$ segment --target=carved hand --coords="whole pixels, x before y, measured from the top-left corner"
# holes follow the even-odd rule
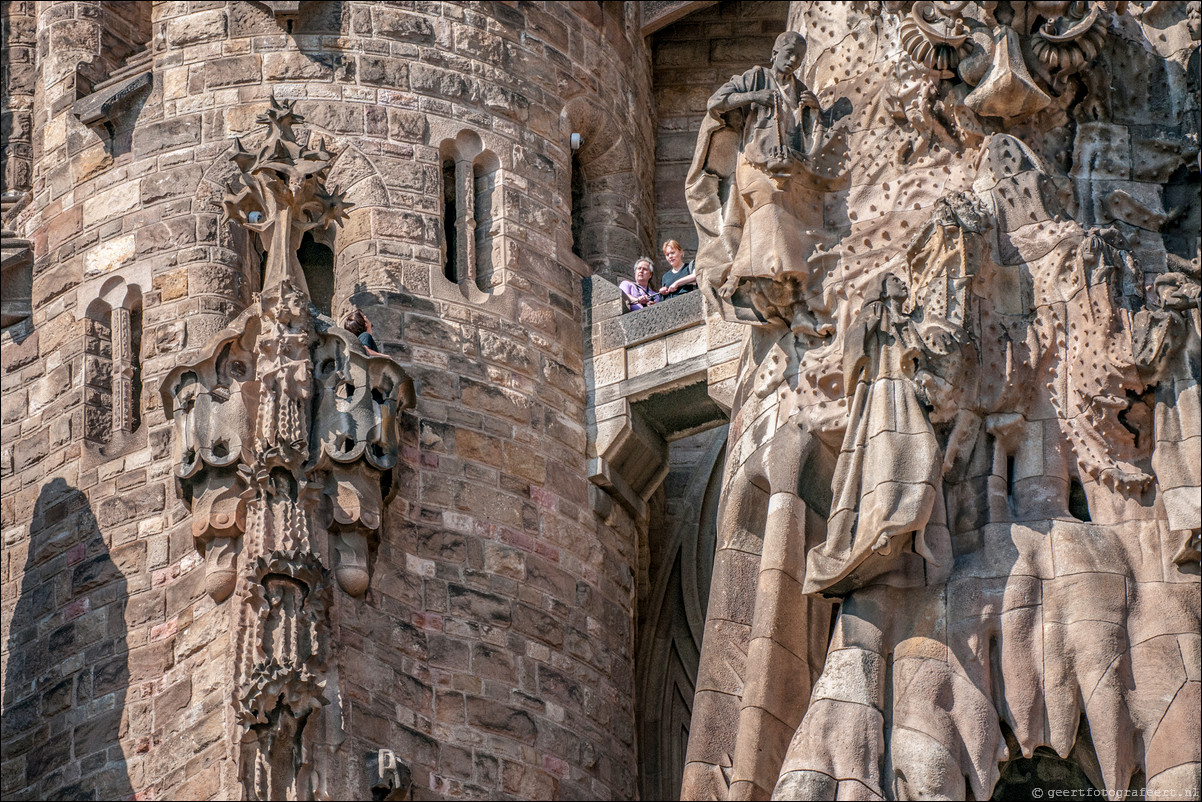
[[[753,103],[764,106],[771,107],[774,101],[774,90],[764,89],[742,94],[743,103]]]

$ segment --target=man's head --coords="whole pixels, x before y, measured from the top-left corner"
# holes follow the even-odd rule
[[[641,257],[634,263],[634,274],[637,283],[643,286],[647,286],[652,276],[653,268],[653,264],[651,259],[647,257]]]
[[[791,73],[801,66],[805,56],[807,47],[805,39],[797,31],[786,31],[777,37],[772,52],[772,65],[775,70],[782,73]]]

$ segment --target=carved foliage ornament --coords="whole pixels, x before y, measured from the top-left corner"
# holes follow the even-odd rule
[[[887,2],[884,8],[900,15],[899,41],[903,50],[914,61],[948,79],[957,77],[970,87],[962,102],[977,115],[1018,120],[1046,108],[1064,87],[1067,77],[1085,67],[1098,55],[1109,32],[1111,14],[1126,12],[1126,2],[1053,1],[1005,4],[994,2],[939,2],[920,0],[916,2]],[[1025,52],[1033,53],[1034,59],[1028,62]]]

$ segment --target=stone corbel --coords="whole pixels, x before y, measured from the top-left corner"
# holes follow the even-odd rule
[[[300,0],[263,0],[262,4],[268,8],[278,21],[283,22],[292,20],[299,16],[300,8]]]
[[[634,410],[629,400],[623,399],[606,407],[615,407],[617,415],[597,421],[589,427],[590,441],[589,446],[588,477],[592,483],[605,490],[628,510],[638,520],[645,520],[648,513],[647,502],[669,472],[668,446],[662,435]]]
[[[3,298],[0,302],[0,327],[6,327],[32,316],[32,266],[33,258],[32,243],[28,240],[17,238],[13,231],[5,229],[0,235],[0,276],[2,276]]]
[[[73,105],[72,112],[84,125],[105,130],[110,138],[113,133],[113,121],[130,103],[138,95],[151,87],[153,80],[150,70],[102,87],[91,94],[79,100]]]
[[[332,328],[320,336],[314,356],[317,399],[310,451],[314,456],[313,472],[322,477],[319,519],[329,534],[331,551],[335,556],[334,574],[343,590],[355,597],[366,591],[370,580],[369,551],[378,540],[383,508],[397,491],[392,472],[398,461],[399,446],[398,429],[400,411],[415,404],[413,381],[388,357],[368,355],[358,340],[344,330]]]
[[[253,439],[253,424],[256,415],[259,392],[255,376],[254,341],[257,325],[241,333],[231,328],[217,336],[199,363],[175,368],[164,380],[161,391],[166,415],[174,421],[173,464],[179,495],[193,511],[193,539],[206,561],[206,590],[218,603],[233,592],[237,574],[236,560],[240,538],[245,533]]]
[[[153,85],[153,54],[147,49],[133,55],[114,72],[93,83],[87,77],[104,69],[99,61],[94,60],[80,64],[78,80],[82,88],[92,84],[87,95],[79,98],[72,106],[72,113],[80,122],[96,131],[104,139],[111,141],[115,134],[115,122],[138,98],[143,97]]]

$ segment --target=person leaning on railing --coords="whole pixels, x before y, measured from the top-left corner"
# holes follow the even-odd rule
[[[661,287],[659,291],[664,298],[674,297],[697,289],[697,278],[694,272],[694,261],[685,262],[683,250],[679,242],[673,239],[669,239],[662,245],[662,251],[671,268],[663,277]]]
[[[631,311],[639,310],[664,300],[659,292],[651,290],[650,285],[653,268],[652,260],[648,257],[640,257],[634,264],[635,281],[625,280],[619,283],[619,287],[627,299]]]
[[[359,308],[353,308],[345,317],[342,324],[343,328],[356,336],[369,354],[376,355],[383,355],[372,335],[372,323]]]

